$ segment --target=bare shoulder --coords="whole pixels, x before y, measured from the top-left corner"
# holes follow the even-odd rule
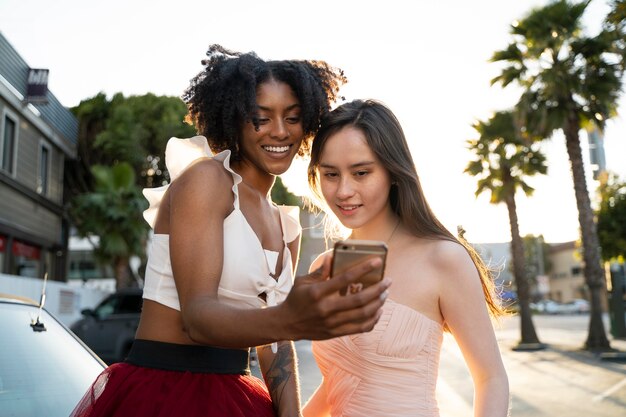
[[[219,161],[209,158],[200,158],[192,163],[171,185],[171,193],[173,197],[185,199],[189,198],[207,200],[218,202],[221,198],[232,199],[229,191],[233,184],[232,176],[229,172],[225,170],[223,164]]]
[[[435,278],[438,297],[438,307],[444,321],[448,322],[453,329],[458,327],[462,317],[470,310],[481,311],[487,317],[483,287],[479,272],[467,249],[460,243],[447,240],[435,240],[428,243],[428,261],[429,269]]]
[[[435,262],[444,264],[445,265],[449,265],[452,263],[458,266],[464,263],[468,263],[473,264],[470,256],[466,248],[460,243],[448,240],[439,239],[441,240],[433,240],[431,244],[432,255]]]
[[[448,240],[440,239],[438,240],[430,240],[423,244],[426,249],[428,254],[427,258],[432,267],[448,281],[451,280],[455,281],[466,277],[474,280],[478,274],[476,266],[466,248],[460,243]]]
[[[230,173],[228,173],[221,162],[212,158],[204,157],[196,160],[189,165],[172,184],[172,188],[176,187],[181,188],[190,183],[210,184],[214,182],[220,183],[224,182],[222,180],[230,178]]]

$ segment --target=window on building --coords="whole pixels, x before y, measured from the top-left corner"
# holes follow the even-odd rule
[[[13,265],[10,274],[14,275],[30,277],[40,277],[41,256],[41,248],[27,243],[16,240],[14,240],[12,246],[12,252],[14,259]]]
[[[12,174],[14,170],[14,159],[17,137],[17,124],[16,120],[7,114],[5,114],[2,126],[2,134],[0,138],[1,142],[0,145],[0,169]]]
[[[42,142],[40,146],[40,151],[39,172],[38,179],[37,192],[44,195],[48,194],[49,175],[50,167],[50,149],[46,144]]]
[[[113,272],[108,265],[100,266],[97,263],[93,251],[88,251],[70,250],[69,255],[69,262],[68,279],[80,279],[85,280],[102,278],[113,277]]]

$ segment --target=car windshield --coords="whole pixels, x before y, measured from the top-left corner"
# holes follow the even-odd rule
[[[103,369],[103,365],[70,333],[46,312],[42,311],[41,322],[46,326],[46,331],[36,332],[29,324],[37,318],[38,308],[31,305],[0,303],[0,414],[10,416],[60,416],[67,417],[97,376]]]

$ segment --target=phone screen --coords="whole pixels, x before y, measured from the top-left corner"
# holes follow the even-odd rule
[[[343,288],[340,292],[341,295],[357,292],[382,280],[384,273],[387,251],[387,247],[385,243],[380,241],[356,240],[346,240],[337,242],[334,246],[331,278],[345,271],[355,265],[363,261],[372,257],[380,257],[383,261],[381,266],[369,272],[361,277],[358,282],[351,284],[349,288]]]

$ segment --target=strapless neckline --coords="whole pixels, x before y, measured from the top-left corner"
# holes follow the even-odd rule
[[[443,328],[443,324],[431,318],[425,314],[405,304],[395,301],[392,299],[388,298],[385,302],[385,303],[389,303],[394,305],[395,306],[408,311],[411,313],[416,315],[442,328]]]

